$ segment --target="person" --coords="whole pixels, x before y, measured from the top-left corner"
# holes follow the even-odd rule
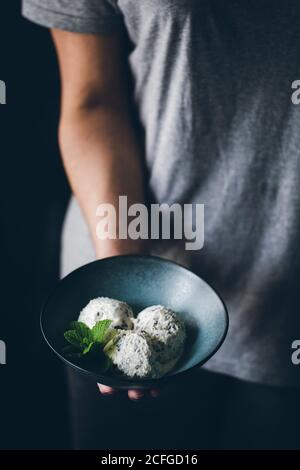
[[[229,309],[230,325],[228,337],[221,349],[204,367],[176,387],[163,391],[157,400],[149,400],[161,393],[152,389],[142,401],[142,392],[129,391],[129,397],[138,403],[129,402],[122,393],[109,400],[105,396],[116,391],[100,385],[100,396],[95,385],[70,373],[70,388],[75,448],[300,448],[297,433],[299,370],[291,361],[291,345],[300,333],[299,299],[300,179],[300,135],[298,128],[300,109],[291,99],[293,81],[299,78],[298,41],[300,26],[300,6],[298,0],[200,0],[33,0],[23,0],[23,15],[29,19],[51,29],[58,57],[62,84],[62,100],[59,135],[62,158],[74,194],[66,216],[62,241],[62,275],[96,258],[152,250],[139,240],[99,240],[96,235],[96,207],[103,202],[117,205],[119,195],[127,195],[128,202],[205,203],[205,241],[203,250],[188,252],[176,243],[154,245],[152,251],[180,261],[214,285],[224,298]],[[104,415],[105,433],[99,423]]]

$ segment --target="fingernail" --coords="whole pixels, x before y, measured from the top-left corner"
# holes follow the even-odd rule
[[[116,391],[112,388],[101,384],[98,384],[98,387],[100,391],[103,395],[111,395]]]
[[[144,392],[139,390],[131,390],[133,391],[129,391],[128,394],[129,398],[134,401],[140,400],[144,396]]]

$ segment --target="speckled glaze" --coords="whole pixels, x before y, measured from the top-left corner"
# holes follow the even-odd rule
[[[203,280],[187,269],[173,262],[158,257],[129,255],[109,258],[93,262],[78,269],[59,282],[55,290],[45,304],[41,314],[41,326],[44,337],[49,346],[63,361],[80,372],[94,377],[97,382],[119,388],[143,388],[151,386],[158,386],[162,382],[178,379],[195,367],[203,365],[218,349],[224,340],[228,329],[228,315],[225,305],[217,293]],[[64,343],[63,332],[68,329],[70,322],[77,319],[81,310],[91,299],[103,296],[125,301],[133,308],[135,315],[141,310],[150,305],[164,305],[172,309],[184,320],[187,330],[187,338],[184,354],[174,369],[162,379],[150,380],[123,380],[109,373],[101,374],[94,370],[87,370],[81,365],[71,362],[61,354]]]

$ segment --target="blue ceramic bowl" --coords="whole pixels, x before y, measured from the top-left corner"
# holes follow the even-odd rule
[[[124,389],[157,386],[164,382],[178,378],[192,369],[202,365],[218,350],[225,338],[228,327],[228,315],[224,303],[218,294],[202,279],[187,269],[173,262],[158,257],[129,255],[108,258],[88,264],[74,271],[58,283],[57,287],[44,306],[41,316],[41,326],[44,337],[49,346],[63,361],[80,372],[90,375],[99,383]],[[77,319],[81,310],[91,299],[103,296],[125,301],[133,308],[135,315],[145,307],[160,304],[171,308],[184,320],[187,330],[187,338],[184,353],[177,365],[171,372],[161,379],[141,380],[123,380],[109,372],[102,374],[71,361],[62,354],[62,350],[65,343],[63,334],[69,327],[70,322]]]

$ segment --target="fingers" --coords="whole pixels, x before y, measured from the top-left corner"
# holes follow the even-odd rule
[[[99,384],[97,384],[100,392],[101,394],[106,396],[109,395],[114,395],[116,393],[116,389],[113,388],[105,385]]]
[[[130,400],[134,401],[138,401],[142,399],[145,395],[145,390],[129,390],[128,392],[128,396]],[[100,393],[105,396],[111,396],[116,394],[117,390],[111,387],[101,384],[97,384],[99,389]],[[157,398],[161,395],[161,391],[158,389],[150,389],[149,391],[149,395],[153,398]]]
[[[130,400],[135,401],[137,401],[143,398],[144,394],[144,391],[142,390],[129,390],[128,392],[128,396]]]
[[[116,391],[114,388],[100,384],[98,384],[98,387],[101,394],[107,396],[115,395]],[[132,401],[136,401],[141,399],[144,395],[144,392],[141,390],[129,390],[128,392],[128,396]]]
[[[129,390],[128,393],[128,397],[133,401],[137,401],[141,399],[145,396],[145,391],[143,390]],[[161,391],[158,389],[150,389],[149,391],[149,395],[153,398],[157,398],[161,395]]]

